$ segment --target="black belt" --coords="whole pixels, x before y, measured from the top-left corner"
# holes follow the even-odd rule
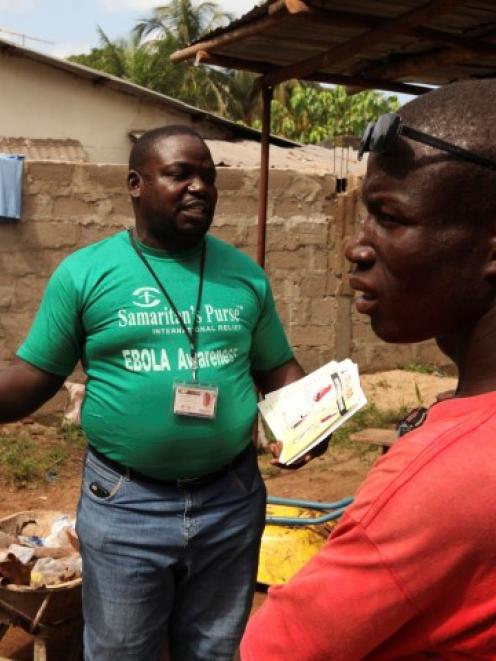
[[[226,475],[231,468],[236,467],[254,448],[253,444],[250,442],[244,450],[233,458],[230,463],[224,466],[217,471],[196,477],[186,478],[181,478],[173,480],[164,480],[146,475],[132,468],[123,465],[107,457],[89,444],[89,449],[94,456],[102,463],[121,475],[134,480],[167,486],[172,486],[187,489],[193,489],[205,486]]]

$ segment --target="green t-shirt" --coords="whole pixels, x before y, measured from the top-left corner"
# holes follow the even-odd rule
[[[205,474],[223,466],[247,445],[256,415],[256,393],[250,372],[275,369],[293,357],[275,308],[270,286],[262,269],[237,249],[211,236],[207,236],[203,289],[197,345],[200,383],[218,386],[219,395],[215,420],[179,416],[172,413],[174,381],[192,382],[189,342],[170,305],[132,247],[126,231],[77,251],[65,259],[50,278],[39,309],[27,338],[17,353],[20,358],[46,371],[63,376],[69,375],[80,359],[87,376],[86,391],[82,409],[82,426],[90,444],[110,458],[151,476],[167,479]],[[141,249],[180,313],[187,328],[191,329],[198,294],[201,246],[174,255],[140,245]]]

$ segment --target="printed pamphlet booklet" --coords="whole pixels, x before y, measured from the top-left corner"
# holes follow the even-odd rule
[[[296,462],[367,403],[360,384],[358,366],[349,359],[338,362],[333,360],[297,381],[278,390],[269,393],[258,405],[260,412],[275,438],[283,443],[283,448],[278,462],[288,465]]]

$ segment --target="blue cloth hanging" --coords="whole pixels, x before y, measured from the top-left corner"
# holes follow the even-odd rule
[[[22,188],[24,155],[0,154],[0,221],[20,220],[21,216]]]

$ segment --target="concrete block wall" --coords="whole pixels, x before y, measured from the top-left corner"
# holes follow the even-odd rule
[[[371,332],[367,321],[354,312],[346,275],[348,268],[343,255],[343,247],[360,213],[357,181],[351,181],[350,193],[337,195],[335,178],[329,175],[312,175],[289,171],[271,171],[269,186],[269,222],[267,232],[267,268],[278,308],[298,357],[306,369],[312,369],[333,358],[354,357],[362,371],[375,371],[414,362],[447,363],[433,344],[394,346],[382,344]],[[0,225],[0,366],[7,365],[27,332],[49,274],[65,256],[79,247],[101,239],[132,224],[132,212],[126,189],[126,166],[83,164],[41,161],[27,163],[25,170],[22,221]],[[218,168],[219,202],[212,232],[255,257],[257,236],[258,169]]]

